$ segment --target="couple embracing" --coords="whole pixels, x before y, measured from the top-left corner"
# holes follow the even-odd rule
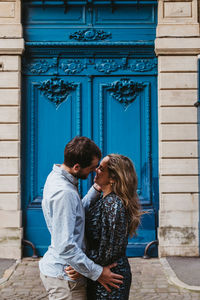
[[[137,176],[133,165],[130,159],[122,155],[114,154],[107,155],[98,165],[101,158],[101,151],[93,141],[85,137],[76,137],[65,146],[63,165],[54,165],[45,183],[42,204],[43,212],[48,229],[51,235],[51,244],[39,264],[41,279],[48,293],[49,299],[84,300],[128,300],[131,281],[131,273],[129,263],[125,253],[128,242],[128,237],[134,234],[139,223],[140,215],[140,207],[137,194]],[[81,201],[78,190],[78,179],[86,179],[92,171],[96,172],[93,185]]]

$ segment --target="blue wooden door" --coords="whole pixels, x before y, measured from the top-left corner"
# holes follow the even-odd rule
[[[35,244],[39,255],[43,255],[50,242],[50,237],[45,224],[41,208],[41,204],[43,188],[46,178],[54,163],[63,163],[64,145],[76,135],[83,135],[92,138],[100,147],[104,155],[111,153],[119,153],[129,156],[135,164],[139,182],[138,192],[143,208],[149,212],[143,216],[137,237],[130,240],[127,252],[128,256],[142,256],[147,243],[156,240],[158,200],[157,139],[157,60],[153,51],[154,44],[156,21],[156,1],[124,1],[122,6],[121,1],[101,1],[67,1],[64,6],[62,2],[48,1],[24,1],[23,8],[24,35],[26,40],[26,51],[24,56],[23,65],[22,137],[23,141],[22,154],[22,173],[23,219],[25,230],[25,238]],[[93,180],[92,174],[87,181],[82,181],[79,186],[81,194],[85,195]],[[25,248],[25,255],[31,255],[31,249]]]

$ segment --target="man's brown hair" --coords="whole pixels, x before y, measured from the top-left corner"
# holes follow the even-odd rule
[[[74,165],[78,163],[79,164],[81,168],[85,168],[91,165],[93,159],[96,157],[100,160],[101,158],[101,151],[97,145],[90,139],[86,137],[83,137],[77,136],[71,140],[65,147],[64,154],[64,164],[69,167],[73,167]]]

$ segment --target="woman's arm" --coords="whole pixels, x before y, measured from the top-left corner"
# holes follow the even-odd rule
[[[100,187],[96,184],[94,184],[89,190],[88,192],[82,200],[82,203],[86,211],[88,210],[90,203],[99,199],[101,195],[101,191]]]

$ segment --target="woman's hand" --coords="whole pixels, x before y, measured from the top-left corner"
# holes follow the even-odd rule
[[[64,269],[64,270],[66,274],[67,274],[70,279],[75,280],[79,279],[79,278],[83,277],[81,274],[76,271],[70,266],[69,266]]]

